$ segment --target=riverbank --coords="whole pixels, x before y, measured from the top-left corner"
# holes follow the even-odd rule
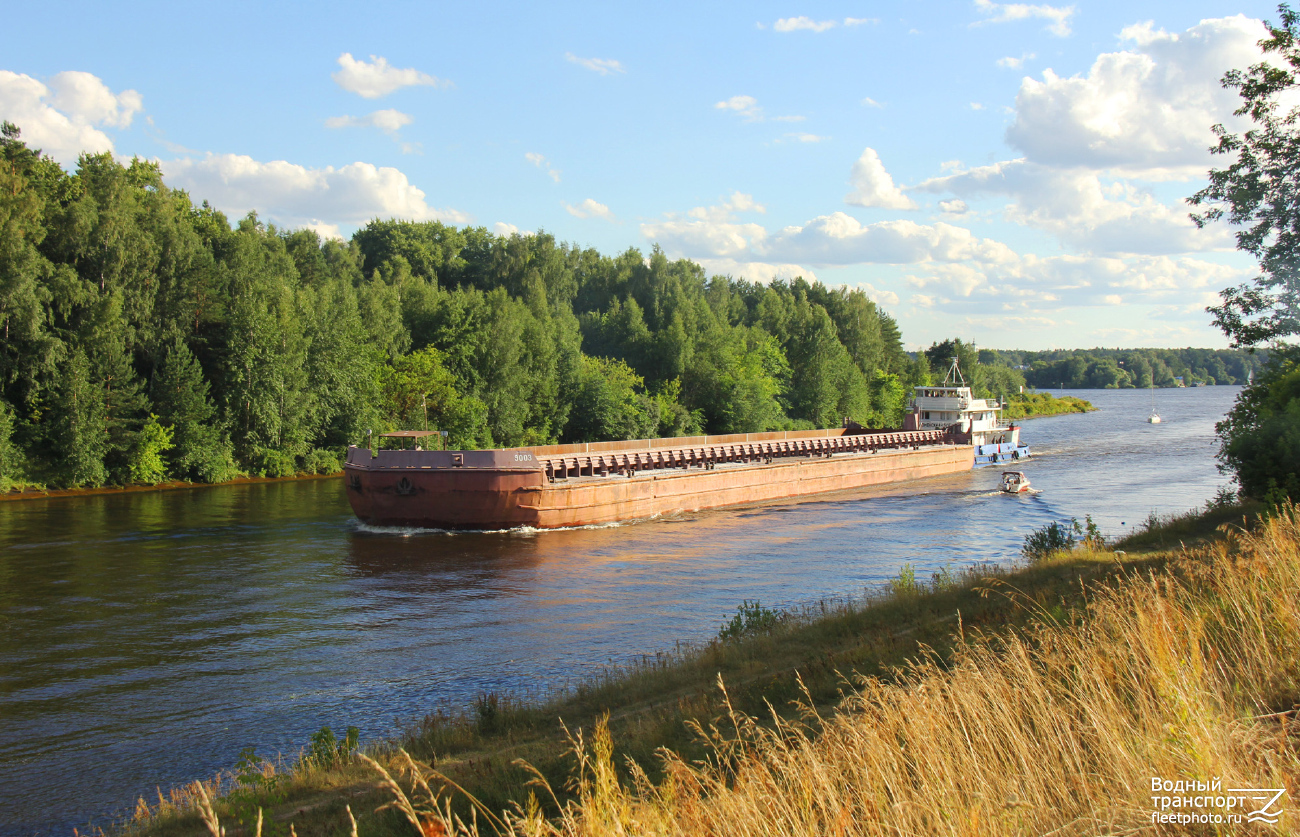
[[[394,775],[403,774],[404,751],[476,797],[480,825],[517,802],[528,807],[529,780],[544,779],[546,789],[534,786],[538,809],[559,833],[606,833],[619,821],[629,833],[832,832],[835,820],[919,833],[936,829],[914,817],[960,815],[983,833],[1046,832],[1084,816],[1079,805],[1105,806],[1112,823],[1128,822],[1149,795],[1150,776],[1194,777],[1209,769],[1242,781],[1295,782],[1295,743],[1253,716],[1289,709],[1299,695],[1284,694],[1274,673],[1300,666],[1294,588],[1300,568],[1296,519],[1225,540],[1213,527],[1241,519],[1248,509],[1228,508],[1173,521],[1150,521],[1131,544],[1075,550],[1020,568],[979,567],[922,580],[906,569],[883,592],[858,601],[825,602],[785,615],[747,604],[710,644],[660,654],[540,704],[486,693],[470,709],[437,711],[413,725],[396,741],[373,743],[365,751]],[[364,835],[412,833],[399,810],[373,811],[395,799],[373,770],[322,732],[302,759],[269,764],[247,756],[236,775],[203,785],[224,825],[252,824],[259,806],[267,808],[267,826],[300,834],[349,834],[349,807]],[[1165,619],[1202,618],[1204,595],[1232,610],[1245,582],[1278,586],[1271,600],[1285,602],[1263,635],[1288,630],[1266,660],[1234,647],[1221,659],[1264,666],[1245,679],[1233,668],[1234,692],[1220,709],[1204,705],[1205,670],[1185,665],[1184,639],[1173,657],[1141,660],[1150,670],[1099,670],[1100,660],[1118,666],[1146,641],[1169,643],[1178,638],[1141,615],[1160,611]],[[1155,730],[1155,742],[1135,739],[1123,765],[1089,762],[1096,735],[1132,739],[1122,701],[1080,727],[1075,707],[1026,705],[1045,696],[1030,688],[1054,663],[1033,656],[1094,641],[1111,643],[1075,673],[1162,698],[1142,703],[1139,730]],[[867,757],[883,777],[910,759],[925,758],[925,788],[893,788],[917,799],[888,809],[863,810],[875,793],[821,784],[850,760]],[[125,834],[203,834],[199,784],[152,803],[141,802]],[[720,806],[748,804],[733,768],[742,762],[782,803],[768,812],[822,818],[819,822],[759,822],[756,807],[728,816]],[[891,732],[856,756],[864,714]],[[1279,748],[1289,773],[1266,772],[1252,745]],[[792,777],[818,789],[804,806],[786,806]],[[952,741],[952,717],[969,711],[976,741]],[[467,797],[455,791],[446,811],[472,817]],[[1168,725],[1189,741],[1170,751]],[[1159,545],[1175,537],[1185,546],[1164,552]],[[1138,637],[1109,636],[1127,624]],[[643,771],[639,779],[628,773],[629,758]],[[399,784],[418,797],[407,776]],[[1063,765],[1061,753],[1082,761]]]
[[[258,484],[330,478],[342,474],[342,468],[330,473],[303,473],[282,477],[259,477],[245,476],[223,482],[203,483],[172,481],[149,484],[85,488],[51,489],[39,484],[19,486],[0,493],[0,502],[21,500],[92,496]],[[1010,420],[1020,420],[1091,411],[1095,409],[1089,402],[1069,396],[1056,398],[1047,393],[1011,395],[1004,417]]]
[[[342,470],[327,474],[306,473],[283,477],[242,477],[227,481],[211,483],[172,481],[146,485],[106,486],[92,488],[56,489],[27,486],[0,493],[0,502],[37,499],[63,498],[136,493],[236,486],[326,479],[341,476]]]

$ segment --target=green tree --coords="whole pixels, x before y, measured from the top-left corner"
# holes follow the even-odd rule
[[[48,204],[46,196],[66,179],[58,165],[22,144],[19,129],[6,121],[0,128],[0,394],[26,415],[37,409],[42,395],[55,384],[58,363],[64,356],[63,343],[47,329],[52,298],[49,286],[67,278],[70,272],[51,263],[39,249],[47,235],[45,216]]]
[[[487,408],[478,398],[463,395],[458,391],[454,377],[445,364],[445,356],[437,349],[430,347],[410,354],[383,368],[380,373],[380,389],[382,402],[388,411],[387,420],[396,429],[436,429],[449,431],[448,445],[460,449],[491,448],[492,440],[487,421]]]
[[[167,471],[163,456],[165,452],[173,448],[173,431],[170,427],[160,424],[156,415],[151,414],[144,423],[136,438],[136,443],[130,460],[129,471],[131,480],[138,483],[155,484],[165,479]]]
[[[909,392],[898,375],[877,370],[870,381],[871,402],[872,408],[871,416],[865,423],[868,427],[885,428],[901,428]]]
[[[229,300],[219,350],[221,374],[218,390],[222,393],[224,418],[228,422],[237,460],[247,468],[263,476],[287,476],[294,472],[298,458],[308,453],[312,394],[308,391],[307,340],[296,291],[296,270],[280,238],[250,215],[241,221],[228,252],[222,258],[221,267],[228,277]]]
[[[0,399],[0,493],[8,492],[13,484],[20,479],[22,460],[21,454],[14,442],[12,436],[14,428],[14,412],[6,402]]]
[[[82,351],[76,349],[61,371],[62,382],[55,405],[51,440],[55,451],[55,478],[59,484],[70,487],[88,486],[95,487],[102,485],[109,477],[104,462],[110,444],[103,390],[91,381],[89,360]]]
[[[1271,367],[1254,384],[1243,391],[1226,419],[1217,426],[1222,441],[1219,458],[1224,467],[1234,473],[1241,489],[1248,497],[1273,498],[1284,495],[1294,499],[1300,498],[1300,360],[1293,354],[1278,353]]]
[[[215,422],[217,412],[209,397],[210,387],[197,360],[183,339],[176,337],[168,348],[151,384],[151,397],[160,422],[172,429],[172,446],[164,451],[167,472],[176,478],[215,482],[233,478],[236,470],[228,437]]]
[[[1300,17],[1285,4],[1279,6],[1280,26],[1267,25],[1269,36],[1258,45],[1277,60],[1261,62],[1245,70],[1231,70],[1223,77],[1223,86],[1238,93],[1242,102],[1234,114],[1250,117],[1255,126],[1240,135],[1231,133],[1221,124],[1212,127],[1219,141],[1211,150],[1232,160],[1227,167],[1209,171],[1209,184],[1190,198],[1191,204],[1207,208],[1193,217],[1198,226],[1226,217],[1232,224],[1242,227],[1236,234],[1237,248],[1258,258],[1261,273],[1253,282],[1222,291],[1223,304],[1209,309],[1220,327],[1236,346],[1252,346],[1300,334],[1300,194],[1291,186],[1300,174],[1300,134],[1295,126],[1300,110],[1286,101],[1300,85],[1300,43]]]
[[[646,438],[653,436],[659,425],[659,404],[644,391],[644,381],[623,361],[584,356],[569,422],[565,429],[565,441],[604,441]]]
[[[1227,167],[1209,172],[1209,184],[1190,199],[1192,205],[1209,207],[1194,218],[1198,226],[1224,217],[1239,228],[1236,247],[1259,260],[1260,274],[1250,283],[1221,291],[1222,304],[1208,310],[1235,346],[1252,346],[1271,341],[1273,351],[1268,367],[1239,397],[1227,420],[1219,424],[1221,464],[1234,473],[1244,493],[1270,499],[1282,496],[1300,497],[1300,371],[1295,367],[1300,352],[1292,342],[1300,330],[1300,195],[1293,186],[1300,176],[1300,109],[1289,102],[1300,85],[1300,17],[1286,5],[1279,6],[1280,25],[1268,25],[1269,35],[1259,45],[1274,60],[1226,73],[1222,85],[1238,93],[1242,102],[1235,114],[1249,117],[1255,126],[1238,136],[1217,125],[1213,128],[1220,141],[1212,150],[1233,160]]]
[[[978,350],[974,344],[965,342],[958,338],[933,343],[924,353],[930,365],[930,373],[934,380],[942,380],[948,373],[955,357],[958,362],[958,368],[967,384],[974,387],[979,375]]]

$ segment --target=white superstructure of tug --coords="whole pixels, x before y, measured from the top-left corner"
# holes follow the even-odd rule
[[[997,400],[975,398],[971,389],[966,383],[958,367],[957,359],[953,358],[951,366],[941,385],[915,387],[904,429],[931,430],[952,430],[965,437],[975,446],[976,464],[987,464],[1029,458],[1029,447],[1019,442],[1020,427],[1003,422],[1000,417],[1002,406]]]

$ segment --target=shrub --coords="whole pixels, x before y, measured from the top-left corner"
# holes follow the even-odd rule
[[[1077,521],[1073,521],[1070,527],[1054,521],[1048,525],[1036,530],[1025,537],[1021,551],[1022,557],[1031,562],[1041,561],[1054,552],[1072,549],[1076,543],[1073,530],[1077,525]]]
[[[781,623],[784,615],[774,610],[762,607],[759,600],[744,600],[737,612],[728,623],[723,623],[718,636],[721,640],[737,639],[746,635],[771,632]]]

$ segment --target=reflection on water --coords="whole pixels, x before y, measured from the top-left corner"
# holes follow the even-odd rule
[[[1230,406],[1236,387],[1157,392],[1163,424],[1147,425],[1147,392],[1079,392],[1103,408],[1097,413],[1029,422],[1023,433],[1037,457],[1023,465],[1037,492],[1014,497],[999,494],[997,468],[803,502],[699,513],[609,527],[546,532],[458,533],[374,530],[352,519],[340,482],[333,480],[0,504],[0,834],[61,833],[130,807],[134,797],[232,765],[241,747],[294,753],[323,724],[360,726],[364,737],[381,736],[443,701],[465,702],[481,691],[539,692],[684,639],[707,639],[744,598],[784,606],[879,585],[911,562],[921,576],[950,563],[1014,559],[1025,534],[1053,520],[1092,514],[1107,533],[1118,533],[1152,512],[1169,513],[1201,504],[1225,481],[1213,468],[1213,424]]]

